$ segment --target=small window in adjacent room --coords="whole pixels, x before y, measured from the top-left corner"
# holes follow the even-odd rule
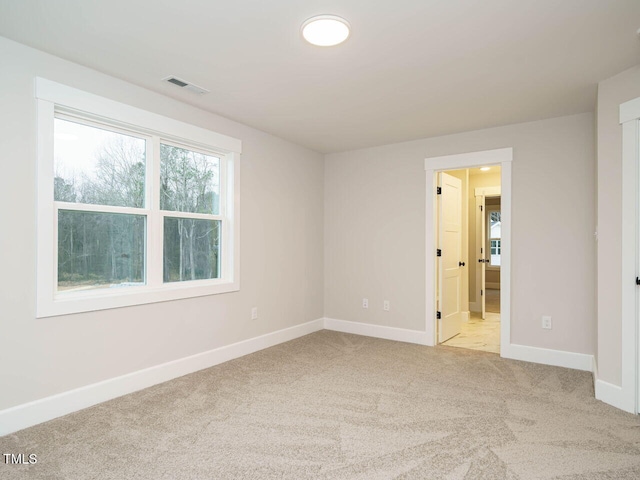
[[[38,317],[43,317],[221,293],[239,290],[239,233],[238,210],[240,141],[191,125],[38,78],[36,88],[38,103]]]
[[[501,263],[501,214],[499,206],[487,206],[487,231],[488,249],[490,253],[490,260],[489,267],[500,267]]]

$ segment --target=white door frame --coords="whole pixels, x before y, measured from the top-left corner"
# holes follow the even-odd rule
[[[637,413],[640,409],[640,367],[639,363],[640,341],[638,334],[639,312],[639,287],[635,285],[635,279],[640,276],[640,240],[638,234],[640,227],[640,207],[639,202],[640,186],[639,169],[640,153],[640,97],[620,105],[620,123],[622,127],[622,255],[620,259],[622,268],[621,305],[622,309],[621,330],[621,389],[612,397],[607,395],[600,381],[596,381],[596,397],[628,412]]]
[[[501,356],[509,356],[511,317],[510,289],[511,281],[511,169],[513,157],[513,148],[503,148],[499,149],[435,157],[425,159],[426,187],[426,276],[426,345],[435,346],[437,341],[436,300],[436,277],[437,273],[436,252],[437,242],[435,224],[437,203],[436,198],[437,171],[471,168],[489,165],[501,165],[501,216],[502,226],[501,277]]]

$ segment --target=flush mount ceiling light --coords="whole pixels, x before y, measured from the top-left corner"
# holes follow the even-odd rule
[[[483,171],[489,171],[490,169],[490,167],[481,167],[480,170]]]
[[[332,15],[318,15],[308,19],[302,24],[301,31],[303,36],[309,43],[319,46],[334,46],[343,42],[349,37],[350,31],[350,25],[346,20],[338,16]]]

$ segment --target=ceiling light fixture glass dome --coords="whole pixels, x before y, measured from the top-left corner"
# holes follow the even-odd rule
[[[303,36],[309,43],[319,46],[335,46],[345,41],[350,36],[350,24],[344,19],[335,15],[318,15],[308,19],[302,24],[301,31]]]

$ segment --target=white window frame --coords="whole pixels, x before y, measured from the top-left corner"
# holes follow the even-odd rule
[[[488,252],[484,257],[491,259],[491,240],[497,240],[501,243],[501,238],[490,238],[490,212],[500,212],[501,210],[500,206],[496,205],[485,205],[485,229],[486,233],[485,246],[485,252]],[[488,270],[499,271],[500,269],[500,265],[493,265],[490,263],[486,263],[484,267]]]
[[[240,165],[241,141],[215,132],[79,90],[41,78],[36,78],[35,93],[37,101],[38,158],[37,263],[37,299],[36,314],[38,318],[122,307],[238,291],[240,287],[239,249]],[[144,208],[137,208],[82,205],[54,201],[54,120],[56,116],[79,119],[81,123],[97,125],[104,124],[108,129],[132,133],[147,140],[146,173],[146,202]],[[57,293],[57,210],[65,209],[146,215],[146,285]],[[213,154],[220,159],[220,215],[206,215],[183,212],[161,211],[159,207],[159,154],[161,142]],[[162,232],[165,216],[180,218],[215,218],[221,221],[220,278],[213,279],[163,283],[162,262]]]

